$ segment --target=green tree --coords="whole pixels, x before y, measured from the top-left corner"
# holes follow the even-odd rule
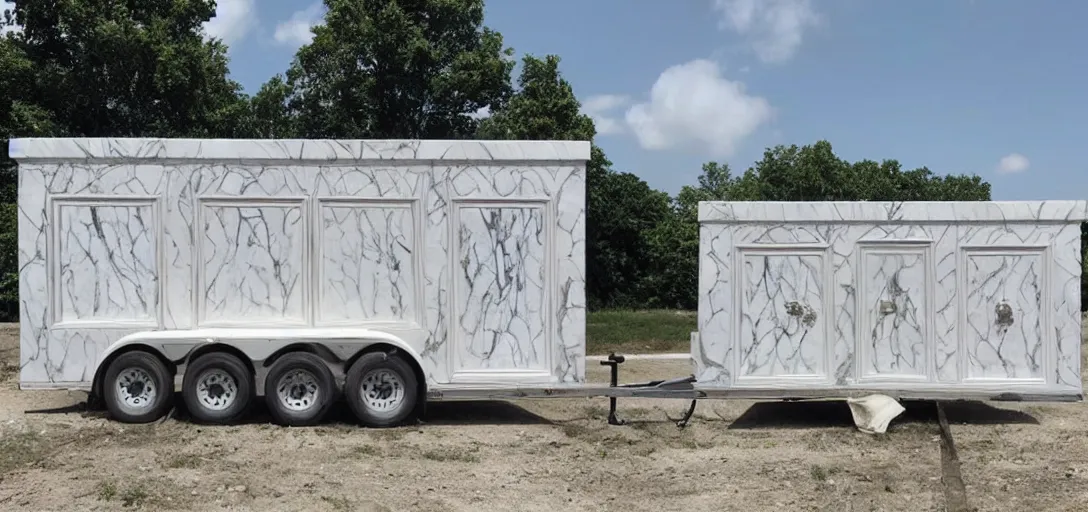
[[[52,114],[39,106],[28,102],[22,97],[22,93],[35,86],[35,78],[34,65],[14,38],[10,36],[0,38],[0,78],[0,203],[16,203],[16,192],[17,180],[15,172],[15,163],[8,158],[8,139],[15,136],[46,136],[55,131]]]
[[[18,92],[21,100],[50,112],[61,134],[76,136],[112,136],[219,137],[232,135],[246,109],[239,84],[229,79],[226,47],[219,41],[204,41],[200,26],[214,15],[215,3],[210,0],[122,0],[107,2],[87,0],[59,0],[47,2],[19,0],[15,2],[14,17],[23,30],[13,38],[34,67],[33,87]]]
[[[300,129],[298,117],[287,105],[292,93],[291,87],[282,76],[277,75],[263,85],[255,95],[249,101],[249,115],[250,123],[247,127],[249,137],[263,139],[283,139],[300,137]]]
[[[500,110],[511,93],[512,50],[503,48],[502,35],[483,26],[484,0],[326,0],[326,24],[314,28],[313,42],[300,48],[286,76],[291,91],[285,102],[301,136],[311,138],[395,138],[460,139],[475,136],[478,121],[471,115],[485,107]]]
[[[780,145],[766,150],[761,160],[757,162],[732,186],[734,200],[799,201],[982,201],[990,200],[991,186],[976,175],[958,175],[938,176],[925,167],[905,172],[897,160],[885,160],[879,164],[872,160],[862,160],[852,164],[836,156],[829,142],[822,140],[814,144],[801,147]]]
[[[655,253],[652,238],[655,228],[671,218],[669,194],[654,189],[634,174],[614,171],[601,152],[601,161],[590,166],[587,182],[587,220],[586,224],[587,252],[587,293],[590,308],[595,309],[615,307],[630,308],[663,306],[655,286],[655,262],[659,256]]]
[[[477,134],[479,139],[548,140],[592,140],[596,132],[592,119],[582,113],[572,87],[561,75],[559,68],[560,58],[551,54],[542,59],[529,55],[522,58],[522,68],[518,81],[518,89],[505,106],[481,122]]]
[[[856,184],[850,181],[850,164],[835,155],[829,142],[820,141],[813,145],[802,147],[780,145],[766,150],[762,159],[740,178],[738,185],[744,193],[736,200],[793,201],[814,201],[835,199],[850,200],[856,195]]]
[[[16,163],[8,158],[8,139],[14,136],[42,136],[51,134],[54,128],[50,114],[36,105],[26,103],[18,94],[34,84],[34,66],[12,36],[0,38],[0,82],[0,155],[0,321],[18,321],[18,224]]]
[[[734,200],[733,194],[737,193],[737,178],[732,176],[728,164],[709,162],[704,164],[696,186],[684,185],[672,201],[672,213],[650,230],[647,237],[649,253],[653,255],[652,270],[642,287],[654,291],[649,306],[684,309],[696,309],[699,260],[699,241],[698,202],[703,201]]]
[[[19,315],[18,310],[19,297],[18,270],[18,209],[15,203],[1,203],[0,208],[0,318],[4,318],[4,321],[17,321]]]
[[[229,79],[226,48],[220,41],[205,41],[200,27],[215,13],[215,3],[210,0],[61,0],[45,1],[16,0],[12,11],[4,14],[5,24],[19,24],[22,30],[0,38],[0,148],[0,236],[7,251],[0,255],[0,301],[7,312],[17,310],[9,303],[17,297],[17,210],[13,205],[16,185],[15,164],[7,158],[9,138],[35,136],[106,137],[237,137],[252,132],[250,108],[237,83]]]

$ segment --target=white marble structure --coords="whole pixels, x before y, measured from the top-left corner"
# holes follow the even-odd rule
[[[120,139],[12,139],[9,153],[19,164],[19,248],[21,311],[21,386],[41,388],[87,387],[106,348],[125,335],[148,331],[270,328],[311,337],[348,328],[381,330],[401,339],[420,362],[428,383],[578,384],[584,380],[585,163],[591,155],[589,142],[196,140]]]
[[[1088,219],[1088,201],[1047,201],[1043,202],[791,203],[704,202],[700,204],[699,330],[691,343],[699,389],[782,389],[785,397],[790,389],[832,389],[912,390],[921,396],[952,390],[970,393],[1077,397],[1081,395],[1080,224]]]

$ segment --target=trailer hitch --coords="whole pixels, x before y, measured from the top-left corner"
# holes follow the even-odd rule
[[[688,377],[665,380],[657,380],[645,383],[618,385],[618,366],[626,361],[624,356],[611,353],[606,360],[599,361],[601,365],[610,367],[610,388],[620,387],[625,388],[655,388],[661,390],[690,390],[695,379],[694,375]],[[695,411],[697,400],[692,398],[689,408],[680,418],[667,417],[677,425],[681,430],[687,426]],[[609,425],[626,425],[627,421],[618,418],[616,414],[617,398],[614,394],[609,396],[610,403],[608,421]]]
[[[601,365],[610,366],[610,387],[614,388],[618,386],[618,368],[625,360],[624,356],[611,353],[606,360],[599,361]],[[610,405],[609,407],[608,424],[613,425],[625,425],[626,421],[618,419],[616,415],[617,397],[610,395],[609,400]]]

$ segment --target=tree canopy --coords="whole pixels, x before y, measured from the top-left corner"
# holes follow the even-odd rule
[[[285,108],[301,136],[308,138],[359,138],[458,139],[473,138],[479,121],[471,115],[482,109],[500,110],[511,93],[512,50],[503,47],[502,35],[483,26],[484,0],[413,0],[383,1],[324,0],[327,11],[324,25],[315,27],[313,41],[299,49],[286,75]],[[278,80],[264,89],[271,95],[280,90]]]
[[[6,148],[7,138],[31,136],[134,136],[251,138],[380,138],[558,140],[595,140],[594,121],[584,114],[573,87],[561,74],[559,56],[523,56],[516,81],[514,55],[499,33],[484,26],[484,0],[325,0],[325,23],[314,28],[312,42],[299,48],[287,70],[269,79],[250,97],[230,78],[226,45],[203,34],[201,27],[215,12],[213,0],[59,0],[44,2],[16,1],[9,20],[22,28],[0,39],[0,138],[4,145],[0,160],[0,234],[5,248],[0,254],[0,291],[8,319],[17,314],[16,179]],[[590,307],[697,307],[698,243],[697,203],[704,200],[773,201],[868,200],[990,200],[990,185],[976,175],[939,175],[926,168],[906,170],[895,160],[849,162],[837,156],[828,140],[802,146],[781,145],[766,149],[761,159],[737,174],[725,163],[706,162],[696,183],[682,187],[675,196],[656,190],[634,174],[615,169],[602,148],[594,144],[587,172],[587,291]]]

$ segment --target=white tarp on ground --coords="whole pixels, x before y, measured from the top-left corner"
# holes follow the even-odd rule
[[[863,397],[846,399],[854,421],[858,429],[865,433],[874,434],[884,433],[892,420],[906,410],[897,400],[886,395],[874,394]]]

